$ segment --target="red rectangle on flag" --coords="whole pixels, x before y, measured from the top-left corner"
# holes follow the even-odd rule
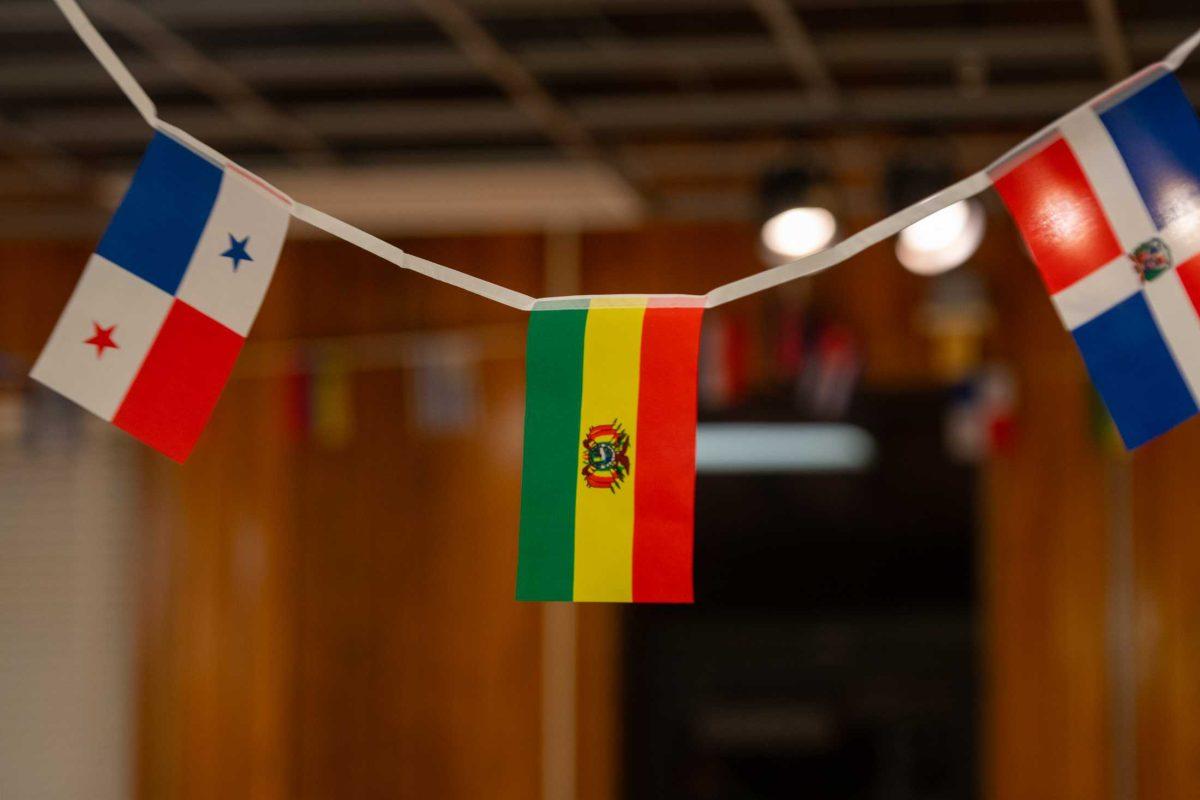
[[[635,473],[635,516],[633,536],[632,598],[634,602],[691,603],[693,599],[693,531],[697,397],[697,369],[702,307],[657,307],[652,299],[643,318],[639,379],[637,465]]]
[[[1175,271],[1193,308],[1200,314],[1200,255],[1196,255],[1177,266]]]
[[[995,187],[1015,220],[1050,293],[1058,292],[1122,255],[1123,251],[1091,186],[1068,143],[1060,137],[995,181]]]
[[[241,336],[177,299],[173,304],[160,332],[113,420],[114,424],[177,461],[186,459],[204,428],[228,379],[244,341]]]

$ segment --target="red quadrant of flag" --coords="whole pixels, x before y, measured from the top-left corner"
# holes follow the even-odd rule
[[[1069,286],[1123,254],[1122,250],[1084,173],[1067,142],[1060,137],[995,181],[995,186],[1021,230],[1033,258],[1051,294]]]
[[[1176,268],[1176,273],[1194,309],[1200,314],[1200,255],[1197,255],[1180,264]]]
[[[244,342],[242,337],[181,301],[175,300],[160,332],[113,420],[115,425],[181,463],[186,459],[212,413]]]

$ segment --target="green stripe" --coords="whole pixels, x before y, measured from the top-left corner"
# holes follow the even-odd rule
[[[527,338],[526,411],[517,593],[518,600],[572,600],[574,573],[574,523],[577,474],[580,468],[579,437],[584,341],[587,309],[535,311],[531,312]]]

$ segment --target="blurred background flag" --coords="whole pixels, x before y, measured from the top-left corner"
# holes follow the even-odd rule
[[[1174,75],[1157,65],[1121,84],[1092,104],[1068,114],[1052,132],[993,171],[996,188],[1016,221],[1065,326],[1071,330],[1093,379],[1128,448],[1136,447],[1196,414],[1200,397],[1200,165],[1200,122]]]
[[[517,599],[635,602],[692,602],[692,573],[693,505],[695,466],[697,367],[703,297],[623,297],[540,301],[531,314],[527,346],[527,389]]]
[[[287,230],[290,200],[233,163],[218,163],[162,133],[155,134],[120,205],[98,245],[31,374],[33,378],[180,462],[187,458],[209,418],[267,291]]]

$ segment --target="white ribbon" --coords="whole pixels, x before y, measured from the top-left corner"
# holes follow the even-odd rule
[[[468,274],[406,253],[401,249],[328,214],[296,202],[292,211],[293,216],[403,268],[418,272],[432,278],[520,310],[530,310],[535,302],[535,298],[486,281]]]
[[[1167,68],[1173,71],[1178,69],[1188,58],[1191,54],[1200,44],[1200,29],[1194,33],[1186,40],[1171,51],[1163,61]]]
[[[833,267],[924,218],[961,200],[977,195],[991,186],[990,171],[1058,125],[1061,117],[1015,147],[987,168],[858,232],[830,248],[715,288],[705,295],[705,307],[715,307]],[[298,202],[293,202],[292,215],[402,268],[414,271],[496,302],[521,310],[531,310],[537,299],[459,271],[406,253],[401,249],[334,217]],[[168,132],[216,160],[224,162],[229,160],[217,151],[183,131],[158,119],[154,102],[135,79],[74,0],[53,0],[83,42],[150,126]],[[1176,70],[1200,44],[1199,30],[1169,53],[1163,61],[1146,69]],[[1091,104],[1095,97],[1079,107]],[[1144,74],[1145,69],[1129,80]]]

